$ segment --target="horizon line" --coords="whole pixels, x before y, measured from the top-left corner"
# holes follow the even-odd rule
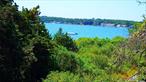
[[[88,18],[84,18],[72,17],[64,17],[56,16],[52,16],[40,15],[41,18],[42,16],[51,17],[61,18],[72,19],[95,19],[108,20],[113,20],[117,21],[115,20],[124,21],[130,21],[137,22],[141,22],[143,21],[134,20],[122,19],[118,19],[106,18],[97,18],[99,17],[95,18],[97,17]]]

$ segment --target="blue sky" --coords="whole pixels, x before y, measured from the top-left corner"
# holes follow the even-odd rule
[[[93,18],[110,19],[116,19],[129,20],[142,21],[143,19],[142,15],[145,13],[146,13],[145,9],[146,11],[145,5],[138,5],[137,1],[135,0],[14,0],[19,6],[20,11],[23,5],[25,8],[29,8],[29,9],[35,6],[40,5],[41,16],[42,15],[58,17],[73,18]],[[144,1],[146,0],[141,0]]]

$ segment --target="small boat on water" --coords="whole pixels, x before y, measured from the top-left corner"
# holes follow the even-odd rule
[[[68,35],[78,35],[78,33],[72,32],[67,32]]]

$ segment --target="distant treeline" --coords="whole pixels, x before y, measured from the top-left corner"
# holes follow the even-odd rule
[[[132,27],[132,25],[136,22],[134,21],[123,20],[119,20],[105,19],[98,19],[100,18],[96,19],[95,18],[89,19],[80,19],[74,18],[76,19],[71,18],[67,18],[57,17],[53,17],[41,16],[41,21],[48,23],[56,23],[67,24],[71,24],[84,25],[88,25],[103,26],[108,26],[123,27]]]

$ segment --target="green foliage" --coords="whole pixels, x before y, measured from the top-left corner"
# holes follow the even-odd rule
[[[135,27],[133,32],[127,42],[123,43],[121,43],[120,47],[118,47],[115,51],[115,57],[112,58],[115,59],[114,65],[115,65],[117,69],[116,70],[120,71],[124,71],[129,69],[134,66],[136,66],[138,68],[137,71],[139,74],[140,75],[146,75],[146,74],[142,73],[144,71],[142,70],[144,66],[145,68],[146,66],[144,63],[146,62],[145,60],[146,60],[145,56],[146,52],[146,45],[145,47],[146,41],[146,35],[145,37],[146,33],[146,23],[144,19],[144,22],[141,24],[137,25],[137,27]]]
[[[132,34],[138,30],[141,24],[142,23],[135,23],[133,28],[129,29],[130,34]]]
[[[24,59],[21,70],[22,68],[24,72],[24,81],[30,81],[34,82],[37,81],[41,81],[41,78],[44,78],[47,74],[49,71],[53,69],[53,63],[51,57],[51,56],[53,52],[54,44],[50,41],[51,38],[48,33],[43,23],[40,23],[40,20],[38,15],[40,14],[39,10],[38,12],[39,6],[37,6],[32,9],[28,10],[23,8],[22,12],[20,12],[21,17],[22,15],[22,21],[21,22],[23,26],[20,27],[22,28],[18,28],[19,37],[21,41],[22,45],[22,48],[25,54]]]
[[[95,82],[104,81],[111,82],[115,81],[123,82],[123,80],[118,77],[114,77],[112,74],[114,73],[111,71],[115,69],[112,66],[112,58],[113,52],[110,51],[114,51],[114,50],[118,44],[124,41],[125,41],[125,39],[121,37],[116,37],[112,39],[105,38],[107,39],[89,38],[82,38],[78,40],[76,40],[76,43],[79,48],[79,50],[77,53],[73,53],[73,52],[67,50],[65,47],[59,46],[55,48],[55,53],[53,57],[55,60],[58,68],[57,70],[61,72],[58,72],[51,72],[44,81],[45,82],[57,82],[55,81],[64,82],[68,81],[71,82]],[[62,72],[60,71],[64,71]]]
[[[138,72],[140,77],[137,79],[141,79],[146,76],[146,69],[145,71],[146,63],[146,19],[141,23],[136,24],[134,28],[131,31],[131,36],[127,39],[120,37],[116,37],[112,39],[104,38],[106,39],[92,38],[81,38],[75,41],[69,36],[60,29],[52,39],[44,25],[40,20],[39,14],[40,14],[39,10],[39,6],[35,7],[31,9],[23,8],[22,11],[18,11],[17,5],[11,0],[1,0],[0,3],[0,70],[0,82],[42,82],[42,78],[44,82],[125,82],[132,77],[133,73]],[[72,22],[74,24],[96,25],[103,20],[95,19],[88,20],[86,19],[83,20],[79,19],[75,19],[78,21],[68,20],[65,19],[64,21]],[[111,23],[119,24],[118,21],[104,20],[107,23]],[[62,19],[56,19],[54,18],[49,21],[56,20],[62,21]],[[120,21],[120,23],[130,25],[129,23]]]
[[[125,81],[120,79],[113,77],[115,78],[111,78],[111,76],[106,74],[105,73],[102,77],[93,75],[91,74],[87,75],[87,74],[80,75],[78,74],[74,74],[70,72],[67,71],[65,72],[52,71],[47,77],[47,78],[42,81],[45,82],[127,82]]]
[[[46,76],[49,72],[50,71],[54,69],[54,65],[53,67],[54,63],[52,57],[53,51],[53,47],[54,47],[51,41],[50,40],[43,37],[39,37],[39,36],[35,39],[33,39],[33,43],[34,41],[33,46],[32,53],[34,54],[35,60],[36,61],[33,61],[27,70],[25,74],[26,74],[26,81],[33,81],[31,82],[38,80],[36,81],[41,81],[41,78],[45,78]]]
[[[96,44],[96,42],[100,39],[96,38],[95,39],[89,38],[78,38],[80,39],[76,40],[76,43],[79,48],[85,47],[88,46],[95,44]]]
[[[108,63],[108,58],[105,56],[96,55],[92,54],[87,54],[83,53],[85,54],[78,57],[77,58],[79,65],[80,66],[78,70],[80,71],[78,72],[83,72],[89,74],[87,73],[91,74],[100,75],[102,74],[103,71],[104,73],[104,68],[105,70],[107,66],[108,68],[108,64],[107,61]]]
[[[60,72],[54,71],[56,72],[51,72],[43,82],[80,82],[80,80],[79,75],[74,75],[73,73],[67,72]]]
[[[0,81],[2,82],[9,81],[13,82],[16,81],[20,81],[22,78],[20,72],[20,67],[21,63],[23,60],[24,55],[21,48],[20,42],[17,36],[16,25],[15,27],[16,23],[20,20],[17,20],[17,17],[19,17],[19,14],[15,5],[10,5],[8,0],[3,1],[5,2],[0,1],[2,5],[0,5],[0,39],[1,37],[0,42],[0,63],[1,61],[0,67],[1,71],[0,69]],[[6,4],[7,2],[7,6]]]
[[[77,56],[77,59],[79,63],[80,68],[77,70],[87,73],[89,73],[97,75],[103,74],[101,73],[109,66],[107,62],[109,61],[109,58],[107,57],[111,57],[109,56],[113,54],[108,52],[111,52],[110,48],[111,50],[113,46],[114,45],[109,45],[112,44],[110,40],[108,42],[108,38],[107,40],[103,40],[96,38],[94,39],[84,39],[86,40],[80,39],[76,41],[81,48],[80,49]],[[103,45],[98,43],[102,42],[107,43]],[[88,44],[89,45],[84,45],[84,44]],[[106,44],[109,43],[111,44]],[[80,43],[82,44],[79,44]]]
[[[29,9],[24,9],[20,12],[18,9],[16,3],[14,6],[11,1],[12,0],[3,0],[1,1],[0,2],[0,12],[0,38],[1,36],[0,43],[0,63],[1,61],[0,68],[0,81],[3,82],[22,82],[20,81],[32,82],[41,81],[41,78],[45,78],[49,71],[53,69],[52,63],[51,55],[53,52],[53,47],[54,49],[52,42],[49,40],[51,39],[46,29],[45,28],[44,24],[40,22],[39,16],[37,16],[41,13],[38,10],[39,6],[32,8],[34,9],[27,10]]]
[[[74,72],[77,68],[77,62],[75,58],[76,53],[69,51],[64,47],[63,46],[59,46],[55,48],[55,53],[54,51],[53,57],[54,61],[57,66],[58,70],[63,71],[70,71]]]
[[[1,0],[0,3],[1,6],[6,6],[4,5],[12,4],[13,0]]]
[[[58,44],[65,47],[70,51],[76,51],[74,52],[78,51],[78,49],[75,43],[72,38],[68,35],[66,34],[68,33],[63,33],[61,27],[54,37],[53,40]]]

